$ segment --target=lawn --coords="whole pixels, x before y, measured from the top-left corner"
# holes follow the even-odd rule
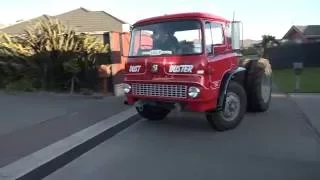
[[[300,92],[320,92],[320,67],[316,67],[318,68],[304,68],[302,73],[301,76]],[[292,69],[282,69],[280,70],[273,70],[273,80],[279,89],[284,92],[293,92],[295,87],[295,75]]]

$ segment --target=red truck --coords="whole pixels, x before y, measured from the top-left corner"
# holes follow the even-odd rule
[[[200,112],[204,113],[210,125],[219,132],[237,127],[243,118],[246,111],[265,112],[269,107],[271,96],[271,66],[261,66],[258,60],[251,60],[241,63],[240,42],[240,21],[230,21],[221,17],[206,13],[194,12],[166,15],[141,20],[132,25],[128,59],[125,65],[124,90],[129,105],[134,105],[141,116],[149,120],[162,120],[175,108],[185,111]]]

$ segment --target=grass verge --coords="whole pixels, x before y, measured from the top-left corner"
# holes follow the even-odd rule
[[[316,67],[314,68],[304,68],[302,73],[301,75],[300,88],[300,92],[320,93],[320,67]],[[292,69],[276,69],[274,70],[273,71],[273,80],[279,89],[284,92],[294,92],[295,86],[295,75]]]

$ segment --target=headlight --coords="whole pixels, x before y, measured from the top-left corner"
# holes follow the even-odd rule
[[[198,97],[200,93],[200,89],[196,87],[189,87],[188,91],[188,95],[192,98],[194,98]]]
[[[129,93],[131,89],[131,86],[128,84],[124,84],[123,87],[123,89],[125,93]]]

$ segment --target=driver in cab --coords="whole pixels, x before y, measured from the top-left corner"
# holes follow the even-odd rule
[[[159,29],[155,31],[154,36],[154,45],[153,49],[167,51],[172,51],[172,54],[174,54],[177,52],[179,43],[175,36],[174,35],[173,36],[174,32],[169,32],[162,29]]]

